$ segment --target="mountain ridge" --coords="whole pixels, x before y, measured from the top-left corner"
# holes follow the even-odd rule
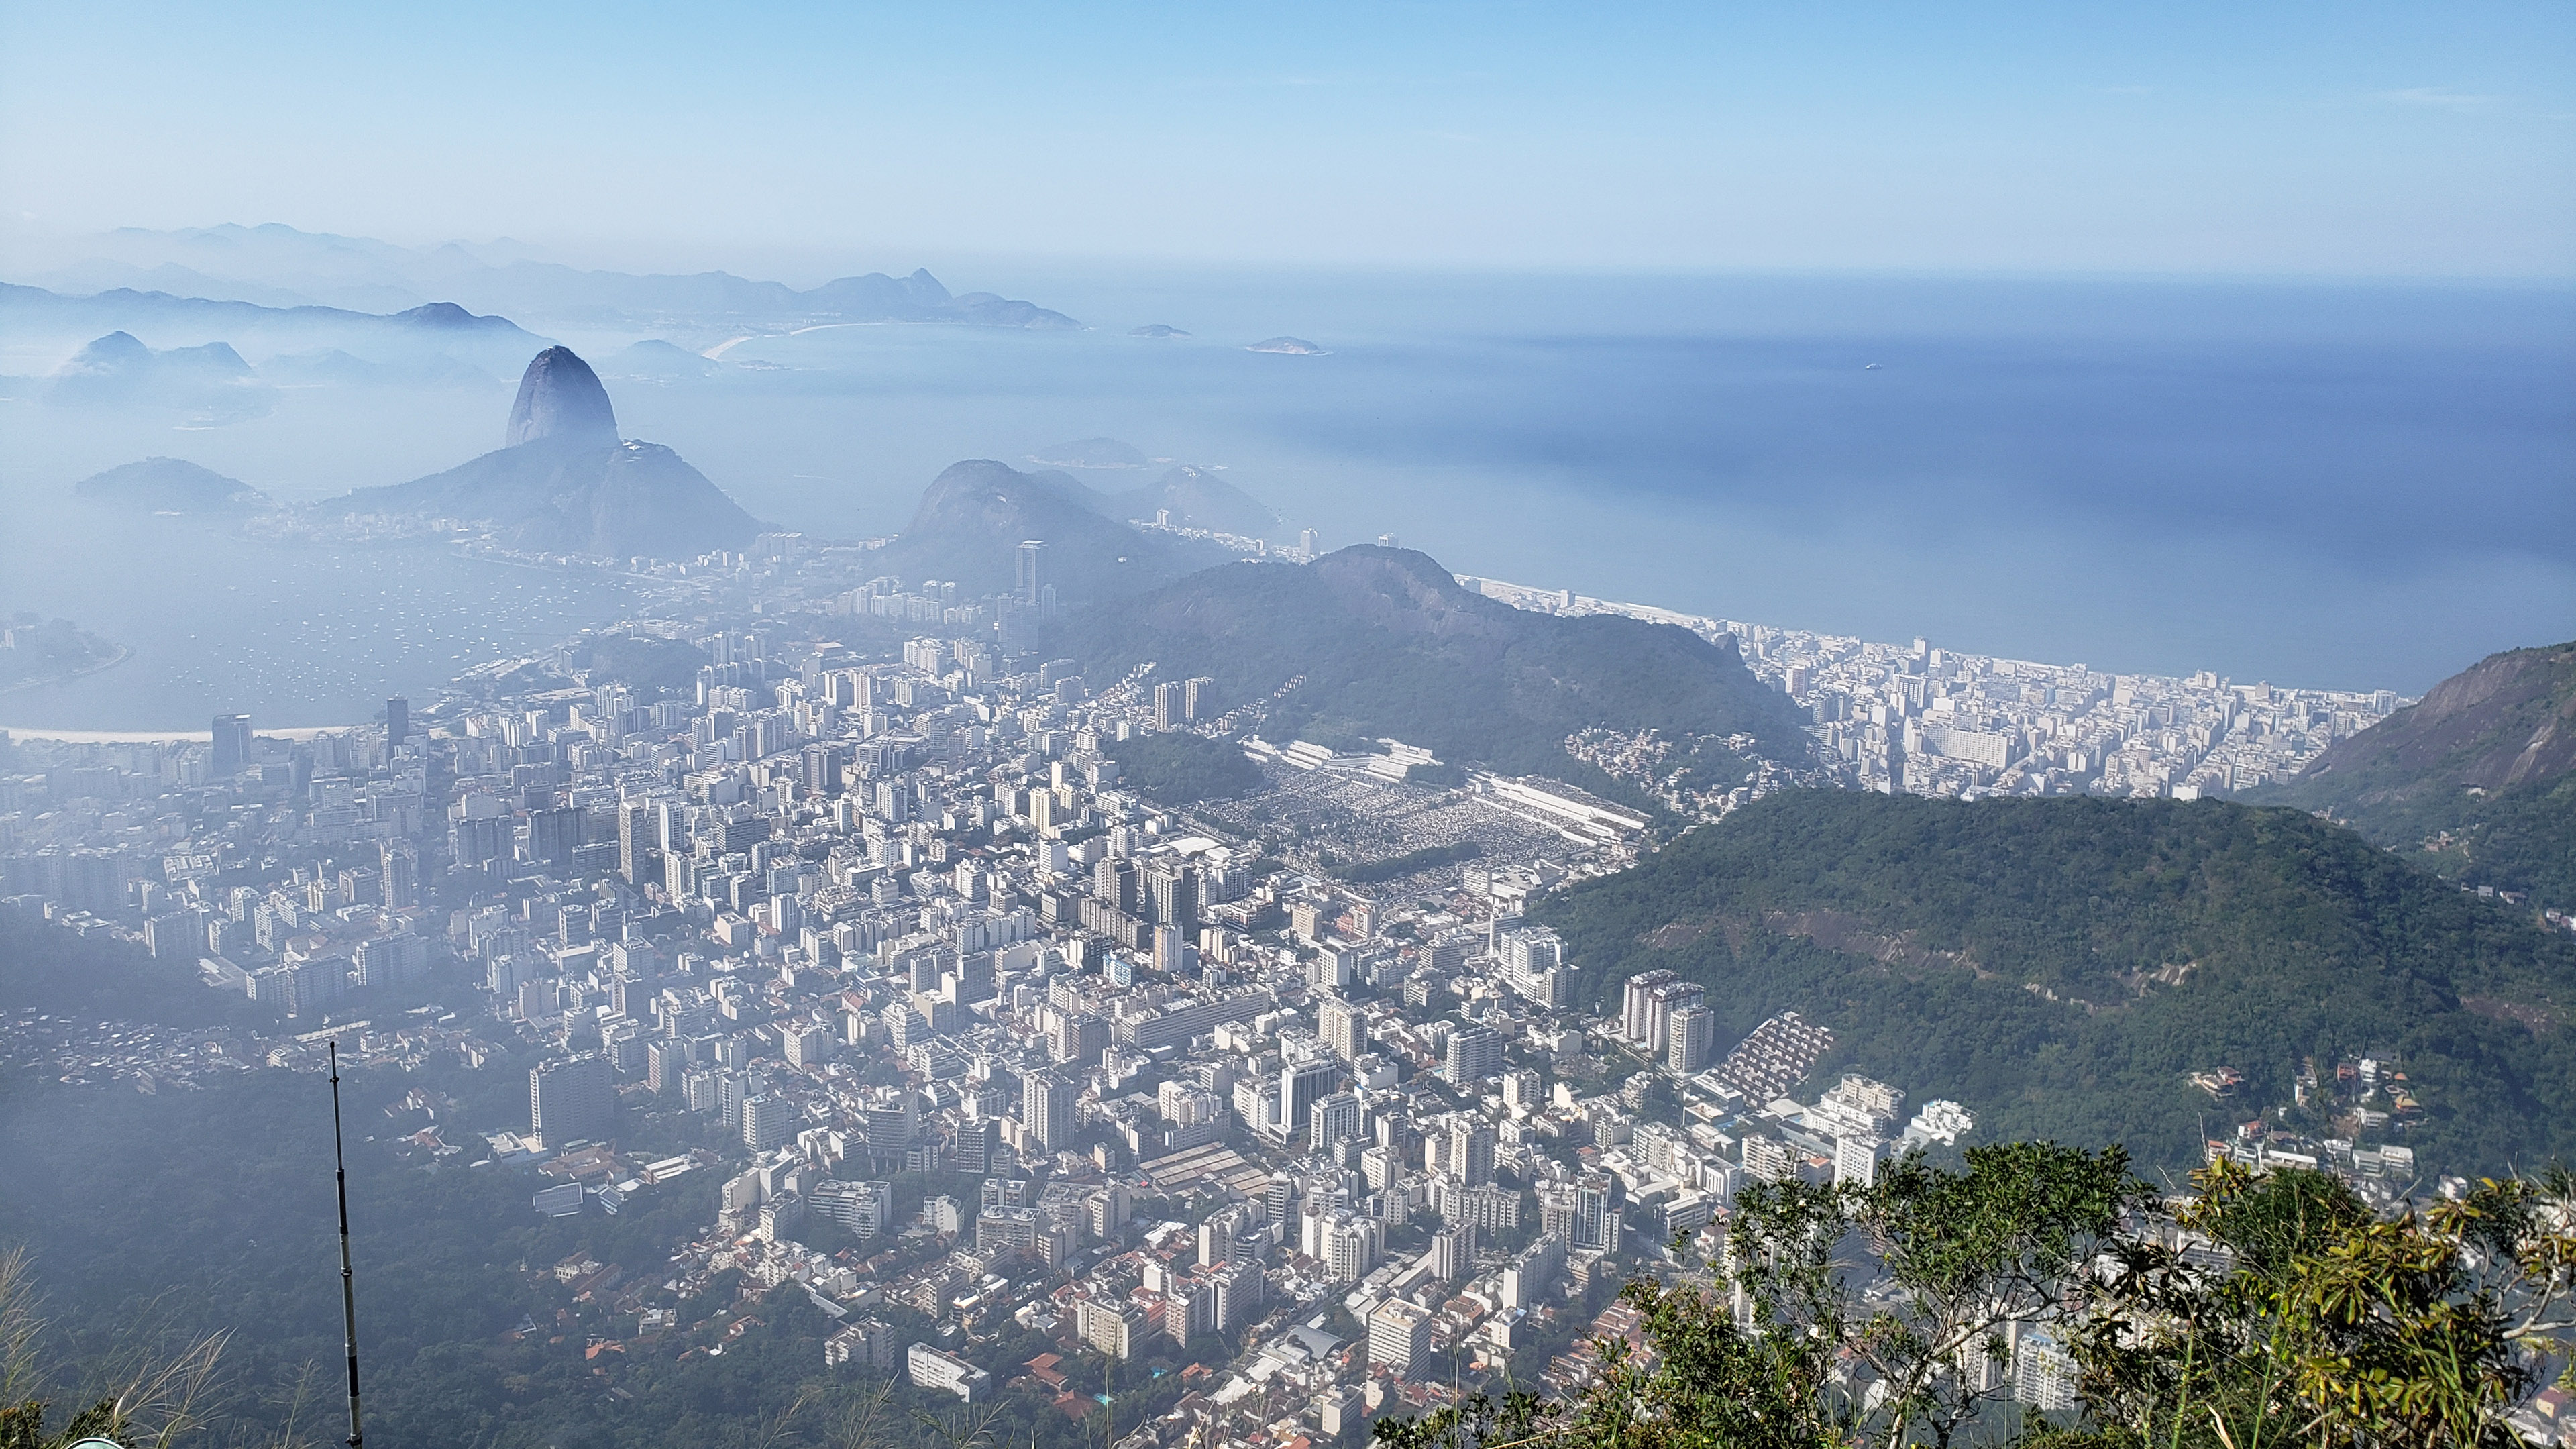
[[[1445,760],[1599,783],[1563,750],[1566,736],[1593,724],[1713,738],[1750,733],[1773,758],[1804,760],[1809,745],[1792,702],[1755,679],[1730,644],[1713,644],[1679,627],[1608,616],[1565,618],[1522,611],[1464,588],[1436,560],[1414,551],[1363,544],[1305,564],[1245,561],[1201,571],[1134,599],[1113,614],[1095,611],[1066,621],[1057,646],[1106,678],[1151,660],[1165,677],[1213,677],[1227,706],[1261,698],[1299,675],[1307,681],[1274,707],[1261,733],[1282,740],[1304,730],[1354,738],[1396,737],[1431,750]],[[1709,768],[1742,768],[1713,753]]]
[[[656,317],[678,312],[710,317],[821,318],[876,321],[934,321],[1043,330],[1077,328],[1082,324],[1059,312],[983,290],[952,295],[925,267],[900,278],[877,272],[837,277],[807,290],[719,271],[692,273],[622,272],[549,262],[506,240],[486,245],[444,244],[414,249],[372,239],[303,232],[277,223],[248,226],[230,224],[165,231],[123,227],[85,240],[93,254],[41,273],[41,281],[96,291],[156,282],[243,294],[226,300],[288,306],[427,301],[442,296],[493,312],[531,315]]]
[[[2538,905],[2576,913],[2576,642],[2499,652],[2444,680],[2413,705],[2328,749],[2291,781],[2250,793],[2247,799],[2325,812],[2376,842],[2465,884],[2530,895]]]

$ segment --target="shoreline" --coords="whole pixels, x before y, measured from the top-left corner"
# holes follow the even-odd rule
[[[47,740],[70,744],[212,743],[212,730],[94,730],[42,728],[0,722],[0,734],[12,740]],[[323,734],[340,732],[361,727],[352,723],[314,726],[255,728],[252,735],[286,739],[308,739]]]
[[[24,678],[0,687],[0,695],[36,689],[51,685],[65,684],[100,673],[128,662],[135,655],[132,646],[118,644],[110,657],[61,673]]]

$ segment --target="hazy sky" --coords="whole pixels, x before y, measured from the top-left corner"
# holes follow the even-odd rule
[[[2576,5],[2552,3],[1688,6],[1354,5],[996,6],[122,3],[6,0],[0,7],[0,187],[18,224],[46,230],[268,221],[410,242],[516,236],[617,265],[832,271],[843,257],[1040,256],[1420,265],[2056,269],[2564,277],[2576,273]]]

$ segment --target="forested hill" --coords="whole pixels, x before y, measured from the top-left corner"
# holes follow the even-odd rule
[[[1204,570],[1109,610],[1075,619],[1060,646],[1102,681],[1151,660],[1159,678],[1212,677],[1223,709],[1260,699],[1301,674],[1305,682],[1275,707],[1260,732],[1273,740],[1399,738],[1455,763],[1481,763],[1510,772],[1570,774],[1564,739],[1581,728],[1658,729],[1670,736],[1751,734],[1777,759],[1803,759],[1808,743],[1789,698],[1754,679],[1731,646],[1714,645],[1683,629],[1617,617],[1560,618],[1515,609],[1461,587],[1437,562],[1417,551],[1365,546],[1342,549],[1308,566],[1247,562]]]
[[[1835,1060],[1928,1098],[1953,1097],[1978,1115],[1976,1140],[2039,1137],[2084,1144],[2123,1142],[2147,1164],[2189,1164],[2203,1136],[2290,1101],[2302,1058],[2395,1060],[2424,1106],[2417,1124],[2398,1134],[2427,1170],[2486,1171],[2576,1157],[2576,942],[2420,871],[2347,831],[2297,811],[2201,802],[2068,799],[1951,802],[1854,792],[1784,792],[1686,836],[1629,872],[1589,883],[1543,904],[1597,1001],[1612,1002],[1628,974],[1666,967],[1708,986],[1722,1050],[1771,1013],[1792,1008],[1838,1033]],[[2225,1102],[2186,1083],[2185,1074],[2226,1066],[2245,1078]]]
[[[2269,801],[2328,811],[2373,839],[2467,883],[2532,894],[2539,904],[2576,912],[2576,642],[2494,654],[2436,686],[2424,699],[2327,751],[2294,781],[2264,794]]]

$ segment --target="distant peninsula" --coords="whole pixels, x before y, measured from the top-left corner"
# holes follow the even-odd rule
[[[1310,341],[1291,336],[1282,335],[1251,344],[1245,349],[1252,352],[1315,356],[1330,355],[1328,350]]]
[[[32,612],[16,614],[0,626],[0,692],[65,680],[123,663],[130,652],[80,628],[68,619],[45,619]]]

